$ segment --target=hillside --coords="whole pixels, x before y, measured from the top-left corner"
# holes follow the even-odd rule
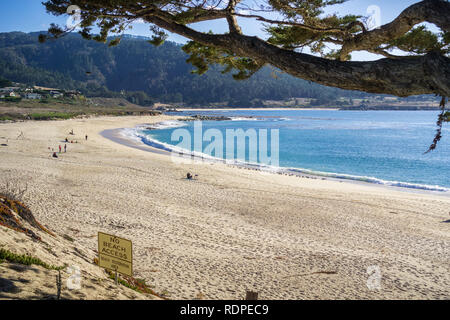
[[[38,33],[29,33],[13,32],[0,34],[0,77],[22,83],[67,89],[78,89],[89,96],[117,97],[122,90],[135,93],[131,102],[143,105],[149,105],[156,102],[184,103],[190,105],[201,105],[215,103],[225,103],[231,106],[245,106],[258,105],[261,100],[281,100],[293,97],[313,98],[331,102],[340,97],[362,97],[366,94],[326,87],[289,76],[269,67],[265,67],[247,81],[235,81],[230,73],[222,75],[220,67],[215,67],[202,76],[191,74],[193,66],[185,62],[188,57],[182,50],[179,44],[168,42],[159,47],[152,46],[142,37],[137,38],[128,36],[115,48],[93,41],[86,41],[76,34],[71,34],[56,41],[48,41],[42,45],[38,41]]]
[[[97,98],[77,99],[67,99],[69,98],[36,100],[24,99],[20,101],[0,101],[0,121],[33,120],[67,119],[71,118],[107,115],[115,116],[136,115],[150,116],[159,114],[161,112],[133,104],[122,98]]]

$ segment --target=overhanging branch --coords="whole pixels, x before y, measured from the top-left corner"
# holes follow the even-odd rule
[[[418,57],[409,57],[393,59],[384,59],[366,62],[336,61],[283,49],[268,43],[256,37],[251,37],[240,34],[231,34],[217,35],[201,33],[186,26],[172,21],[166,13],[146,17],[145,20],[169,31],[181,35],[206,46],[212,46],[226,50],[230,50],[240,56],[247,57],[268,63],[294,76],[329,86],[337,87],[342,89],[363,91],[371,93],[377,93],[392,94],[398,96],[406,96],[432,93],[450,96],[450,59],[441,55],[433,53]]]
[[[352,37],[350,31],[342,37],[339,33],[327,35],[324,39],[343,46],[342,52],[350,52],[354,50],[363,50],[381,53],[388,57],[377,61],[361,62],[341,61],[331,60],[280,48],[256,37],[246,36],[240,33],[235,18],[234,5],[238,0],[229,2],[230,6],[224,9],[206,8],[204,3],[196,6],[163,10],[164,6],[158,7],[154,1],[134,2],[122,0],[98,0],[104,8],[88,0],[73,0],[74,4],[79,4],[87,26],[91,26],[97,21],[102,28],[100,40],[105,41],[107,34],[114,27],[121,28],[128,21],[140,18],[159,27],[187,38],[207,47],[214,47],[224,52],[231,52],[237,57],[249,58],[262,64],[267,63],[297,77],[329,86],[345,89],[404,96],[435,93],[444,96],[450,96],[450,59],[438,53],[430,53],[424,56],[404,57],[396,57],[389,54],[382,45],[388,43],[411,30],[415,24],[425,21],[437,24],[444,31],[449,30],[450,5],[448,1],[440,0],[425,0],[415,4],[404,10],[394,21],[375,30],[361,32]],[[196,31],[188,26],[190,23],[215,19],[228,19],[230,23],[230,34],[208,34]],[[67,0],[51,0],[46,3],[47,9],[58,15],[65,14]],[[176,3],[182,6],[189,2],[179,1],[161,1],[166,4]]]
[[[450,3],[445,0],[425,0],[412,5],[404,10],[398,17],[391,22],[373,30],[361,33],[347,40],[342,47],[340,54],[340,59],[345,60],[352,51],[363,50],[369,51],[383,44],[391,41],[402,36],[409,31],[416,25],[423,22],[427,22],[435,24],[444,31],[450,31]]]

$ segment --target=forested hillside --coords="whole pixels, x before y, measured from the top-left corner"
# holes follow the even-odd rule
[[[191,73],[193,66],[185,62],[188,57],[179,44],[168,42],[158,48],[150,44],[144,38],[127,36],[118,46],[112,47],[93,41],[83,40],[78,34],[71,34],[55,41],[48,41],[43,44],[38,42],[38,33],[29,33],[14,32],[0,34],[0,77],[21,83],[66,89],[78,89],[89,96],[116,96],[124,92],[132,92],[136,103],[145,105],[157,101],[198,105],[219,102],[225,102],[231,105],[257,105],[259,100],[280,100],[294,97],[315,98],[331,102],[340,97],[360,97],[365,94],[325,87],[286,75],[270,67],[265,67],[248,80],[240,81],[233,80],[231,73],[221,74],[221,67],[216,67],[201,76]]]

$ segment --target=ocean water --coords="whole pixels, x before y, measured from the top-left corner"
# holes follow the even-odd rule
[[[436,129],[437,111],[349,111],[327,110],[258,110],[254,111],[217,111],[193,112],[193,114],[216,115],[232,117],[234,121],[202,121],[203,132],[209,129],[219,130],[225,138],[227,129],[268,129],[268,146],[271,142],[270,129],[279,129],[279,167],[291,170],[333,177],[358,180],[382,184],[440,191],[450,191],[450,126],[444,123],[443,137],[435,151],[424,154],[433,140]],[[156,130],[138,129],[135,135],[145,143],[171,150],[181,141],[172,141],[172,133],[180,127],[194,134],[194,122],[172,122],[162,123]],[[247,145],[244,159],[241,154],[240,161],[249,161],[249,150]],[[211,142],[205,141],[203,148]],[[189,115],[189,111],[182,114]]]

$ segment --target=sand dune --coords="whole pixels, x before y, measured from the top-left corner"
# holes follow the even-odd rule
[[[151,117],[112,117],[46,122],[29,122],[0,124],[0,142],[9,144],[0,148],[0,180],[13,176],[29,184],[25,200],[39,221],[60,235],[67,234],[88,250],[96,250],[97,231],[115,234],[133,241],[136,278],[144,278],[159,291],[174,299],[193,299],[200,296],[209,299],[243,299],[246,290],[258,291],[261,299],[450,299],[450,249],[449,196],[437,193],[415,192],[373,185],[285,176],[235,168],[227,165],[202,163],[184,164],[172,162],[170,157],[122,145],[101,136],[100,132],[107,129],[132,127],[139,124],[172,119],[167,116]],[[68,152],[57,159],[52,159],[49,147],[56,149],[66,137],[79,141],[68,145]],[[188,171],[198,174],[198,179],[191,181],[184,179]],[[76,137],[67,136],[72,128]],[[16,139],[22,131],[24,138]],[[89,137],[88,141],[83,140],[86,133]]]

